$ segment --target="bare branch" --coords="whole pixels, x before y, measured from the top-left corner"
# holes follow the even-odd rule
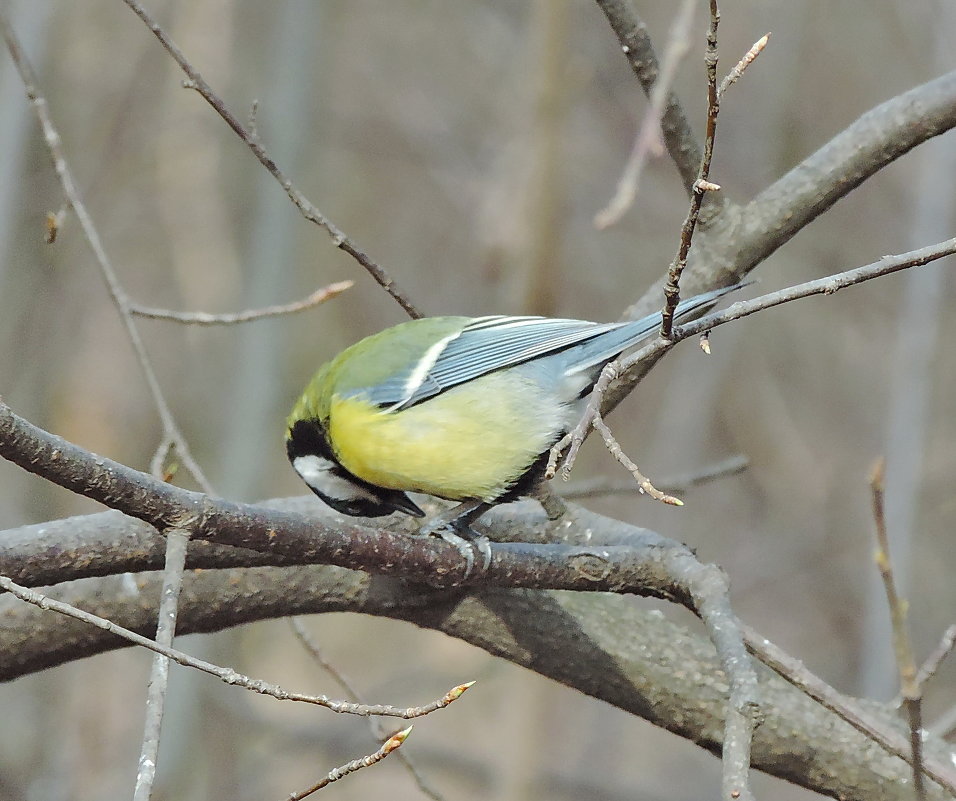
[[[131,313],[145,318],[167,320],[188,324],[192,324],[204,326],[237,324],[304,311],[315,307],[335,297],[353,286],[354,282],[349,280],[334,283],[316,290],[304,299],[286,304],[268,306],[258,309],[251,309],[229,314],[216,314],[204,312],[178,312],[130,303],[129,308]]]
[[[622,50],[644,91],[649,96],[659,79],[660,67],[645,23],[638,15],[630,0],[597,0],[597,4],[605,15],[621,46]],[[674,92],[668,92],[661,120],[661,127],[668,152],[675,164],[688,195],[692,192],[701,159],[701,150],[679,100]]]
[[[884,748],[912,766],[913,760],[911,745],[895,728],[882,724],[874,719],[873,715],[862,709],[858,702],[842,695],[808,670],[800,661],[790,656],[764,637],[745,626],[748,649],[781,676],[859,731],[879,744]],[[923,771],[941,785],[950,794],[956,795],[956,773],[951,766],[938,759],[926,758],[922,766]]]
[[[910,744],[914,777],[914,791],[918,801],[925,801],[926,790],[923,778],[922,720],[921,688],[917,680],[917,670],[906,622],[906,601],[899,596],[894,578],[885,518],[884,491],[885,462],[881,457],[871,469],[870,479],[877,546],[875,558],[883,582],[891,617],[894,649],[899,673],[901,692],[910,727]]]
[[[246,622],[292,614],[350,611],[407,620],[459,638],[645,718],[718,753],[727,686],[709,642],[658,614],[611,595],[526,592],[488,588],[470,599],[459,592],[427,592],[420,585],[327,567],[233,569],[189,572],[178,628],[182,633],[216,630]],[[766,718],[756,733],[754,766],[825,794],[861,801],[874,797],[904,801],[913,798],[910,769],[873,743],[764,670],[759,677]],[[101,630],[70,625],[66,618],[0,600],[6,625],[0,631],[0,680],[120,646],[125,642]],[[155,610],[142,600],[159,597],[160,576],[151,572],[137,577],[137,594],[117,592],[122,576],[70,583],[49,592],[143,633],[155,626]],[[158,536],[132,519],[111,512],[29,527],[58,537],[63,530],[85,531],[86,550],[75,544],[77,559],[95,558],[104,540],[100,530],[115,524],[126,525],[128,536],[118,531],[111,537],[127,544],[132,555],[153,549],[152,566],[162,566],[162,549],[149,545]],[[531,502],[506,507],[491,515],[496,536],[541,540],[552,535],[540,510]],[[610,541],[655,543],[652,533],[575,508],[575,529]],[[899,744],[903,756],[910,751],[889,707],[869,705],[857,730]],[[308,498],[274,501],[276,508],[291,510],[318,508]],[[938,766],[945,783],[948,769],[952,787],[956,779],[936,748],[926,767]],[[829,688],[828,708],[855,703]],[[757,633],[747,632],[759,655],[770,645]],[[116,570],[125,570],[134,560],[119,557]],[[934,801],[950,795],[932,787]],[[35,547],[52,558],[42,538]],[[850,762],[856,766],[851,774],[840,768]]]
[[[256,505],[238,504],[182,489],[93,453],[28,423],[0,401],[0,455],[25,469],[73,491],[144,520],[162,530],[186,527],[195,539],[289,557],[299,562],[326,563],[445,586],[457,586],[464,576],[465,566],[456,548],[436,538],[413,537],[338,519],[326,523]],[[489,569],[468,583],[649,594],[693,605],[691,584],[676,592],[681,581],[692,581],[697,569],[683,576],[673,573],[676,563],[669,549],[691,556],[685,546],[665,539],[653,553],[640,553],[632,547],[571,547],[557,544],[536,546],[502,544],[494,546]]]
[[[133,797],[134,801],[149,801],[151,797],[159,751],[161,731],[168,685],[169,657],[157,653],[154,657],[148,685],[143,739]],[[158,610],[158,624],[156,632],[156,644],[172,648],[174,636],[189,536],[188,531],[172,530],[167,533],[167,546],[165,558],[163,583]]]
[[[720,109],[716,78],[716,71],[718,59],[717,37],[720,15],[716,0],[710,0],[710,24],[708,28],[705,58],[707,77],[707,117],[704,148],[696,178],[692,187],[690,207],[682,227],[678,252],[668,270],[667,279],[664,286],[665,303],[662,313],[661,335],[668,338],[671,334],[675,312],[680,299],[680,279],[686,265],[704,198],[716,185],[708,181],[715,142],[717,120]]]
[[[568,480],[579,450],[591,428],[593,420],[601,413],[601,401],[606,391],[614,380],[620,375],[620,363],[616,360],[606,364],[592,390],[584,413],[574,428],[553,446],[550,452],[545,474],[546,479],[552,479],[557,473],[557,464],[566,447],[567,451],[562,468],[562,479]]]
[[[322,780],[309,788],[292,794],[288,797],[288,801],[300,801],[306,797],[353,772],[378,763],[402,745],[412,730],[411,726],[390,737],[376,752],[369,755],[352,761],[334,769]]]
[[[384,269],[356,246],[354,242],[315,206],[308,199],[291,181],[257,139],[255,133],[247,129],[227,107],[163,29],[137,0],[123,0],[127,5],[145,24],[188,77],[187,87],[196,90],[249,148],[259,161],[278,182],[304,218],[320,226],[329,234],[335,246],[352,256],[399,304],[413,319],[423,316],[404,292]]]
[[[677,543],[646,549],[624,546],[572,547],[561,545],[497,545],[491,552],[486,571],[473,575],[454,545],[432,538],[408,538],[355,525],[341,529],[323,527],[307,519],[278,514],[262,507],[234,504],[177,488],[92,453],[29,424],[0,402],[0,454],[29,471],[166,529],[174,525],[188,528],[194,537],[256,550],[308,554],[317,561],[363,569],[451,587],[464,582],[634,593],[680,601],[698,614],[712,636],[731,689],[727,710],[727,746],[736,754],[748,753],[756,712],[756,676],[744,650],[742,636],[728,599],[726,582],[720,570],[700,563],[689,549]]]
[[[725,91],[742,76],[743,73],[763,51],[769,41],[771,34],[768,32],[755,43],[721,82],[717,92],[719,100]]]
[[[723,311],[712,313],[684,325],[674,328],[670,339],[659,338],[630,356],[621,360],[620,367],[621,374],[649,358],[659,358],[678,342],[711,330],[727,323],[788,302],[815,295],[831,295],[842,289],[903,270],[926,265],[934,261],[956,253],[956,237],[926,247],[892,256],[886,256],[875,262],[840,273],[789,287],[748,301],[738,301]]]
[[[682,501],[657,489],[647,477],[643,475],[639,468],[625,453],[598,412],[592,420],[593,427],[600,433],[609,452],[624,468],[630,472],[637,483],[639,490],[655,500],[674,506],[684,506]]]
[[[174,418],[160,386],[144,343],[130,313],[130,303],[90,215],[82,201],[70,168],[65,158],[61,139],[51,119],[46,100],[40,92],[35,72],[22,50],[4,10],[0,7],[0,30],[15,64],[44,134],[44,139],[66,199],[76,215],[88,243],[93,253],[110,296],[117,309],[142,370],[162,424],[166,439],[174,443],[185,465],[204,491],[211,492],[212,488],[192,454],[185,439]]]
[[[89,613],[30,589],[16,584],[5,576],[0,575],[0,587],[26,603],[67,616],[122,638],[133,644],[146,648],[178,664],[196,669],[218,678],[226,684],[239,686],[245,689],[281,700],[296,701],[320,706],[337,713],[362,716],[375,715],[409,719],[423,716],[449,705],[459,698],[474,682],[456,686],[440,698],[422,706],[401,708],[390,705],[368,705],[330,699],[325,695],[318,696],[289,691],[272,684],[245,676],[229,668],[220,667],[148,638],[116,624],[105,618]]]
[[[649,107],[638,129],[630,155],[620,178],[614,195],[607,205],[595,215],[594,224],[598,229],[604,229],[618,222],[632,205],[636,198],[641,174],[648,155],[657,148],[662,116],[676,75],[678,65],[690,48],[690,28],[696,0],[684,0],[677,14],[667,42],[659,75],[649,93]]]

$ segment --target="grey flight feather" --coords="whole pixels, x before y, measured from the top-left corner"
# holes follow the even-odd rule
[[[605,363],[651,334],[660,326],[660,311],[636,321],[605,324],[569,319],[499,316],[476,318],[442,349],[427,372],[415,386],[407,386],[415,367],[396,375],[366,391],[370,401],[390,411],[398,411],[424,401],[448,389],[486,374],[565,351],[566,359],[560,366],[568,375]],[[675,317],[681,318],[713,304],[718,298],[738,287],[729,287],[702,294],[679,303]]]

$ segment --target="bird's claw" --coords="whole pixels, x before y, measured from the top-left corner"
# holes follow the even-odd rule
[[[419,534],[425,536],[438,536],[446,542],[455,547],[465,562],[465,571],[462,582],[471,577],[475,567],[475,551],[482,556],[481,573],[489,569],[492,558],[490,543],[487,536],[478,533],[467,527],[460,528],[446,521],[437,519],[421,528]]]

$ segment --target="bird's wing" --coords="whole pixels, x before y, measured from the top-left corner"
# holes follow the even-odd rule
[[[578,320],[535,317],[492,316],[473,319],[462,329],[435,343],[420,359],[376,386],[358,391],[387,412],[398,411],[431,398],[443,391],[486,374],[542,357],[599,337],[594,348],[583,348],[578,363],[564,365],[571,372],[589,367],[611,358],[650,334],[660,325],[662,315],[658,312],[628,323],[596,323]],[[718,299],[746,284],[739,284],[698,295],[680,302],[675,313],[676,321],[714,305]]]
[[[586,321],[537,317],[492,316],[477,318],[458,333],[436,344],[414,365],[363,393],[375,404],[396,411],[426,400],[443,391],[486,374],[562,350],[620,327],[620,323],[600,324]]]

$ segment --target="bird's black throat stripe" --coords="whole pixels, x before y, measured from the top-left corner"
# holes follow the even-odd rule
[[[330,507],[343,514],[362,517],[379,517],[398,511],[417,517],[423,517],[424,513],[404,492],[379,487],[363,480],[348,471],[338,460],[329,444],[324,428],[318,419],[296,420],[289,430],[286,445],[288,459],[295,465],[297,458],[314,456],[330,464],[328,472],[344,484],[355,487],[355,495],[347,498],[333,497],[306,481],[308,487]]]

